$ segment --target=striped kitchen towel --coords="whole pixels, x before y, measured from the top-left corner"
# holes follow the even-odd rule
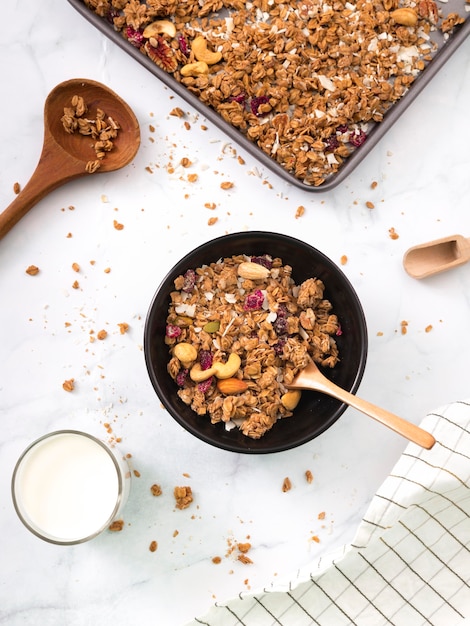
[[[386,626],[469,626],[470,619],[470,400],[450,404],[426,416],[422,423],[423,428],[433,433],[437,442],[431,450],[424,450],[412,443],[408,444],[393,470],[374,497],[358,529],[351,546],[345,547],[325,565],[313,564],[307,577],[294,579],[286,590],[266,589],[259,593],[242,593],[237,599],[213,606],[206,615],[195,619],[190,626]]]

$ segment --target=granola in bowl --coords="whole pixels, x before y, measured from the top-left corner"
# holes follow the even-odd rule
[[[340,358],[335,337],[342,332],[330,302],[324,297],[324,285],[320,279],[310,277],[297,286],[292,277],[292,267],[268,255],[259,256],[237,255],[186,271],[175,279],[167,321],[165,340],[171,351],[167,370],[178,386],[178,396],[199,415],[207,415],[213,424],[223,422],[229,427],[238,426],[244,435],[256,439],[264,435],[279,419],[292,416],[302,393],[286,389],[298,372],[306,366],[309,357],[324,367],[334,367]]]
[[[150,381],[163,406],[178,424],[198,438],[221,449],[252,454],[279,452],[302,444],[318,436],[335,422],[346,409],[346,405],[326,395],[315,392],[288,392],[287,385],[306,362],[307,355],[314,359],[333,382],[353,393],[357,390],[365,368],[367,353],[367,328],[362,307],[353,287],[338,266],[321,252],[304,242],[278,233],[254,231],[235,233],[213,239],[186,254],[164,277],[150,304],[144,328],[144,355]]]
[[[338,173],[352,154],[365,143],[373,129],[383,121],[388,111],[404,96],[435,55],[439,46],[464,22],[464,3],[460,2],[456,11],[430,0],[283,0],[188,0],[184,2],[153,0],[82,0],[86,6],[115,32],[128,50],[139,51],[137,58],[146,57],[179,86],[256,147],[282,170],[307,187],[319,187]]]

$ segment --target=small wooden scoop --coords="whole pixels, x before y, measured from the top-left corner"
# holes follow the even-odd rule
[[[76,178],[93,175],[86,171],[87,162],[97,159],[92,145],[94,140],[78,133],[69,134],[65,131],[61,119],[64,114],[64,107],[70,107],[73,96],[82,96],[88,109],[87,117],[94,118],[98,108],[118,123],[120,127],[118,135],[113,141],[113,149],[105,155],[97,172],[110,172],[124,167],[134,158],[140,145],[140,133],[138,121],[129,106],[114,92],[100,83],[85,79],[72,79],[57,85],[46,99],[44,110],[44,136],[42,152],[37,167],[26,186],[10,205],[0,215],[0,239],[40,200],[57,187]]]
[[[406,271],[412,278],[421,279],[454,268],[463,264],[470,260],[470,240],[460,235],[455,235],[448,237],[421,244],[410,248],[405,254],[403,260],[403,264]]]
[[[341,401],[355,408],[361,412],[378,421],[409,440],[426,449],[431,449],[435,443],[435,439],[430,433],[411,423],[354,395],[339,387],[324,376],[320,371],[314,362],[311,359],[307,367],[297,374],[291,385],[287,385],[289,389],[305,389],[317,391],[324,393]]]

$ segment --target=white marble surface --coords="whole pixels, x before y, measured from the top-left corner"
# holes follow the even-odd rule
[[[135,111],[142,129],[142,146],[133,163],[124,170],[66,184],[43,200],[0,242],[0,423],[0,625],[180,625],[203,613],[215,602],[245,591],[288,580],[300,569],[351,540],[367,504],[403,449],[407,441],[351,409],[323,436],[293,451],[267,456],[240,456],[220,451],[190,437],[161,408],[148,380],[142,350],[142,332],[147,308],[160,279],[182,254],[212,237],[239,230],[270,229],[303,238],[339,263],[342,254],[349,257],[344,269],[362,300],[370,333],[368,365],[358,394],[416,423],[439,406],[468,396],[470,265],[419,283],[402,271],[402,255],[410,245],[456,233],[470,235],[470,188],[468,140],[468,103],[470,99],[470,46],[466,42],[347,181],[331,192],[307,193],[287,185],[244,153],[245,165],[239,165],[223,134],[211,125],[205,133],[199,127],[205,121],[85,21],[66,2],[18,0],[5,5],[0,54],[1,113],[0,202],[4,208],[12,201],[15,181],[24,186],[34,169],[41,149],[43,103],[50,90],[62,80],[83,76],[103,82],[120,94]],[[134,477],[122,533],[107,533],[84,545],[63,548],[40,541],[23,527],[14,511],[9,492],[15,460],[28,443],[44,433],[61,428],[80,428],[107,438],[105,423],[109,423],[141,477]],[[174,485],[190,484],[196,499],[188,510],[175,510],[172,493]],[[230,543],[246,541],[249,535],[253,564],[245,566],[226,554]],[[186,156],[200,179],[191,184],[166,169]],[[191,130],[168,112],[177,104],[186,111]],[[107,340],[90,343],[90,331],[108,330]],[[62,389],[63,380],[75,378],[75,390],[69,394]],[[294,489],[284,494],[280,488],[285,475],[290,477]],[[160,483],[164,493],[157,499],[150,495],[150,485]],[[32,263],[40,268],[38,276],[28,276],[24,270]],[[130,331],[121,336],[117,324],[128,322]],[[220,190],[223,180],[234,181],[233,190]],[[315,481],[308,486],[303,475],[309,468]],[[300,204],[306,208],[302,218],[294,218]],[[401,320],[408,321],[407,334],[400,333]],[[112,227],[115,218],[126,227],[120,231]],[[157,552],[149,552],[150,541],[158,541]],[[70,267],[75,261],[82,268],[77,275]],[[203,206],[207,202],[217,203],[213,212]],[[208,226],[208,218],[218,216],[217,224]],[[389,237],[391,227],[400,237]]]

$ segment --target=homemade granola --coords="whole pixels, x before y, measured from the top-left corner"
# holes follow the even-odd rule
[[[238,129],[287,171],[308,185],[318,186],[339,170],[345,159],[366,140],[372,126],[381,121],[392,105],[403,96],[434,54],[437,44],[429,37],[432,31],[449,32],[465,20],[457,14],[444,15],[434,0],[240,0],[146,0],[82,0],[92,11],[108,21],[125,39],[220,115],[224,120]]]
[[[280,259],[265,255],[256,257],[237,255],[195,269],[191,268],[175,279],[166,324],[166,341],[170,354],[167,370],[178,386],[178,396],[199,415],[207,415],[212,423],[224,422],[227,428],[238,426],[244,435],[257,439],[271,429],[278,419],[292,416],[302,392],[286,388],[311,358],[320,365],[333,368],[340,359],[335,336],[342,333],[331,304],[324,296],[324,285],[321,280],[311,277],[297,286],[292,278],[292,268]]]

